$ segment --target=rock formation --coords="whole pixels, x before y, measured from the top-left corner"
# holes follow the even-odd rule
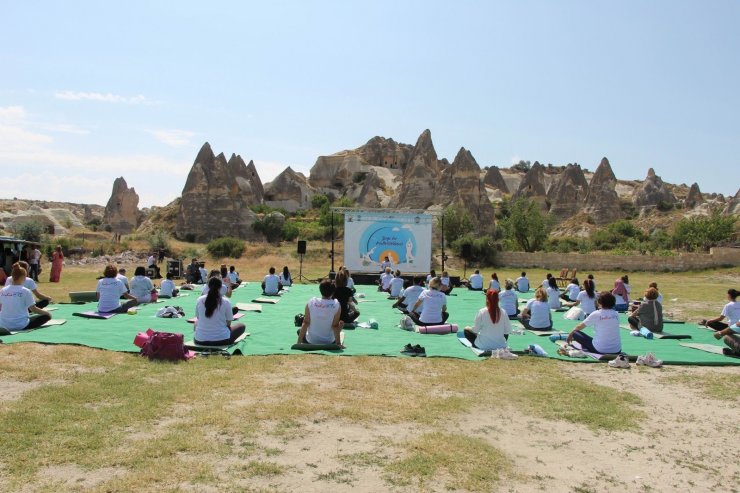
[[[705,201],[702,195],[699,187],[697,183],[693,183],[690,188],[687,196],[684,202],[685,208],[693,208]]]
[[[263,202],[263,198],[264,192],[262,184],[253,161],[247,166],[239,155],[232,154],[227,164],[229,169],[235,178],[236,184],[245,201],[250,204],[259,204]]]
[[[606,156],[601,161],[589,184],[588,191],[584,199],[584,212],[590,215],[596,224],[607,224],[616,220],[622,217],[622,213],[619,198],[615,190],[617,181]]]
[[[290,212],[311,207],[311,199],[315,192],[309,184],[305,176],[301,173],[295,171],[288,166],[284,171],[279,174],[273,181],[265,185],[264,190],[264,198],[266,205],[273,207],[280,207]]]
[[[499,190],[503,193],[509,193],[509,189],[501,173],[500,169],[496,166],[492,166],[488,168],[485,174],[484,181],[483,179],[485,185]]]
[[[437,203],[443,205],[456,204],[467,210],[482,230],[492,230],[494,223],[494,209],[486,194],[485,187],[481,178],[481,171],[480,167],[470,152],[463,147],[459,151],[452,164],[443,170],[437,194]]]
[[[549,189],[547,195],[548,202],[550,203],[550,212],[561,221],[576,214],[580,211],[584,199],[588,190],[588,184],[582,171],[579,165],[568,164],[557,180]]]
[[[364,145],[356,149],[343,151],[327,156],[320,156],[310,171],[309,178],[310,185],[316,189],[329,188],[339,189],[351,186],[358,177],[370,171],[366,167],[373,166],[402,170],[405,166],[413,149],[410,145],[397,143],[392,139],[388,139],[381,137],[373,137]]]
[[[244,190],[237,179],[241,172],[235,174],[222,153],[215,157],[209,144],[205,143],[198,154],[188,176],[181,197],[179,212],[177,217],[176,236],[189,241],[206,242],[218,237],[232,236],[244,239],[258,239],[262,237],[253,230],[252,225],[257,218],[256,214],[249,208],[251,196],[244,195]],[[246,167],[240,158],[241,166],[235,163],[234,168],[243,168],[246,175]]]
[[[664,208],[673,206],[676,202],[676,198],[659,176],[655,174],[653,168],[650,168],[644,181],[633,191],[633,202],[635,206],[643,212],[646,210],[654,208]]]
[[[735,195],[728,200],[723,212],[725,214],[740,215],[740,190],[739,188]]]
[[[139,198],[134,188],[128,188],[126,181],[122,176],[114,180],[111,196],[106,205],[102,222],[104,227],[115,233],[122,234],[128,234],[132,232],[137,228],[139,221],[139,213],[138,206]]]
[[[412,151],[402,176],[401,185],[390,204],[391,207],[414,208],[427,208],[435,203],[435,191],[438,187],[442,169],[444,165],[439,161],[431,137],[431,133],[427,128],[419,137]]]
[[[541,205],[543,209],[547,209],[546,201],[547,195],[545,184],[544,168],[540,163],[535,162],[526,174],[521,182],[517,191],[513,196],[514,199],[523,198],[529,198],[535,200]]]

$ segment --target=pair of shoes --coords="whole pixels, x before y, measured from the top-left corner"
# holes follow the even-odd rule
[[[726,347],[722,349],[723,353],[723,355],[738,358],[740,358],[740,352],[736,351],[731,348],[727,347]]]
[[[619,354],[615,359],[608,362],[608,365],[613,368],[630,368],[630,365],[628,359],[625,354]]]
[[[406,344],[402,350],[401,349],[401,354],[412,356],[418,356],[425,357],[426,355],[425,348],[419,345],[412,346],[411,344]]]
[[[518,355],[512,353],[508,347],[506,348],[500,348],[492,351],[491,358],[496,359],[511,360],[518,359]]]
[[[653,353],[649,352],[646,354],[638,357],[636,363],[638,365],[644,365],[653,368],[658,368],[663,365],[663,361],[656,359]]]

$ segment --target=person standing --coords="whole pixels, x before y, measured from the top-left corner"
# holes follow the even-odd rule
[[[38,248],[38,246],[34,245],[29,253],[28,263],[30,270],[28,274],[35,282],[39,282],[39,270],[41,256],[41,252]]]
[[[64,257],[61,246],[57,245],[52,255],[52,265],[50,275],[50,282],[60,282],[61,274],[64,262]]]

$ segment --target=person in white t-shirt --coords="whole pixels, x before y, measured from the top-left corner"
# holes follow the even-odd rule
[[[390,292],[390,284],[394,276],[393,275],[390,267],[387,267],[384,272],[380,277],[378,290],[383,291]]]
[[[292,279],[288,266],[284,266],[282,272],[279,277],[279,281],[282,286],[284,287],[288,287],[292,286]]]
[[[356,289],[352,278],[350,272],[346,266],[342,267],[342,269],[345,274],[346,279],[347,283],[347,286],[351,291],[353,295],[356,293]]]
[[[596,295],[594,289],[594,282],[590,279],[586,279],[584,282],[584,290],[580,291],[573,305],[573,306],[577,306],[587,315],[596,310]]]
[[[435,277],[429,283],[429,289],[425,290],[420,294],[409,315],[417,325],[438,325],[444,323],[447,319],[449,315],[446,309],[446,295],[440,291],[440,287],[441,283],[440,279]],[[421,313],[416,315],[419,308],[421,309]]]
[[[499,305],[506,311],[507,315],[510,319],[516,318],[519,313],[518,302],[518,297],[514,288],[514,282],[510,279],[506,279],[504,285],[505,289],[499,292]]]
[[[659,303],[663,306],[663,295],[659,292],[657,283],[655,282],[651,282],[648,287],[648,288],[652,288],[656,289],[657,292],[658,290],[658,296],[656,300]]]
[[[341,342],[341,330],[343,323],[340,318],[341,308],[339,301],[332,298],[335,288],[334,284],[328,280],[323,280],[319,286],[321,298],[314,297],[307,303],[304,313],[304,321],[298,332],[298,343],[319,344],[337,344],[342,348],[346,347]]]
[[[53,302],[52,298],[40,292],[37,283],[30,277],[26,277],[23,282],[23,286],[31,291],[38,301],[35,302],[35,306],[42,309],[46,307],[48,304]],[[24,261],[17,261],[12,267],[18,266],[22,268],[27,272],[29,271],[29,264]],[[9,286],[12,285],[12,276],[5,279],[5,286]]]
[[[453,286],[451,280],[447,271],[443,271],[440,277],[440,291],[446,295],[450,295],[453,289]]]
[[[497,273],[493,272],[491,276],[491,280],[489,281],[489,285],[488,289],[494,289],[500,292],[501,292],[501,286],[498,278]]]
[[[398,298],[401,294],[402,289],[403,291],[404,285],[404,279],[402,278],[400,270],[397,270],[393,278],[390,282],[389,287],[389,293],[391,298]]]
[[[10,331],[25,330],[39,327],[51,319],[50,313],[36,306],[33,295],[30,290],[23,286],[27,273],[26,269],[14,264],[11,274],[11,285],[3,287],[0,291],[0,326]],[[31,317],[29,316],[29,310],[37,316]]]
[[[535,291],[535,297],[529,300],[526,306],[522,311],[518,318],[527,330],[546,331],[552,330],[552,322],[550,308],[548,302],[548,296],[544,289],[540,287]]]
[[[161,282],[159,293],[159,298],[170,298],[178,296],[179,291],[176,287],[174,281],[172,280],[173,274],[169,271],[166,275],[166,279]]]
[[[142,265],[136,268],[134,275],[129,282],[130,290],[130,294],[134,296],[139,304],[151,302],[151,296],[154,289],[153,283],[146,275],[146,270]]]
[[[196,344],[210,346],[220,346],[233,344],[237,338],[245,332],[245,325],[241,323],[233,323],[234,311],[229,300],[221,295],[222,280],[215,276],[208,280],[209,289],[206,295],[200,296],[196,303],[196,320],[194,337]]]
[[[404,313],[408,313],[408,306],[413,307],[421,294],[424,290],[424,277],[418,276],[413,279],[413,284],[403,290],[397,302],[391,307],[397,308]]]
[[[577,278],[572,278],[569,284],[566,288],[564,293],[559,297],[568,302],[575,302],[580,292],[579,282]]]
[[[740,357],[740,319],[738,322],[722,330],[717,331],[712,335],[718,340],[723,338],[723,342],[729,347],[723,349],[723,354],[729,356]]]
[[[507,347],[508,336],[511,332],[511,323],[505,310],[499,307],[499,293],[495,290],[488,290],[486,293],[486,307],[479,310],[476,316],[472,327],[465,327],[464,332],[465,337],[472,343],[474,347],[487,351],[491,350],[500,349]]]
[[[728,303],[723,308],[721,313],[718,317],[700,322],[700,324],[718,331],[724,330],[731,326],[734,326],[740,319],[740,304],[737,300],[739,292],[733,288],[732,288],[727,291]],[[728,319],[727,323],[722,322],[726,318]]]
[[[195,282],[197,283],[206,284],[208,283],[208,272],[204,266],[200,266],[198,267],[200,278],[199,282]]]
[[[41,252],[37,246],[33,246],[29,252],[28,264],[30,265],[30,269],[28,273],[28,277],[32,278],[36,282],[38,282],[38,276],[40,272],[40,266]]]
[[[515,286],[517,291],[522,292],[528,292],[530,287],[530,284],[528,279],[526,276],[526,272],[522,272],[520,277],[516,279],[516,281]]]
[[[268,275],[265,276],[262,283],[263,294],[269,296],[277,296],[280,291],[283,287],[277,275],[275,275],[275,268],[270,266]]]
[[[393,270],[393,265],[389,257],[390,256],[385,256],[384,260],[383,261],[380,265],[380,273],[383,274],[388,269]]]
[[[483,291],[483,277],[477,268],[474,273],[470,276],[468,284],[468,289],[476,291]]]
[[[115,265],[109,264],[104,268],[104,277],[99,280],[96,289],[96,296],[98,300],[98,312],[103,313],[124,313],[138,304],[136,298],[127,292],[127,289],[121,281],[117,279],[117,271]],[[125,297],[128,301],[122,305],[120,302],[121,297]]]
[[[560,297],[560,291],[557,285],[556,279],[551,276],[548,281],[549,285],[546,289],[548,300],[549,307],[556,310],[561,308]]]
[[[239,276],[239,273],[236,271],[235,266],[231,265],[229,268],[229,271],[227,275],[233,290],[234,287],[238,287],[241,283],[242,282]]]
[[[619,322],[619,314],[614,310],[615,302],[615,296],[609,292],[601,292],[598,298],[598,303],[599,309],[587,316],[585,320],[577,325],[569,334],[566,341],[570,343],[574,340],[580,343],[582,349],[587,352],[603,354],[607,353],[612,354],[621,352],[621,340]],[[592,327],[594,331],[594,336],[593,338],[581,331],[586,327]]]
[[[546,290],[550,287],[550,279],[554,277],[552,275],[551,273],[547,273],[545,278],[542,283],[542,287]]]
[[[119,280],[123,283],[126,288],[127,292],[131,292],[130,291],[129,281],[126,275],[126,269],[124,268],[120,268],[116,277]]]

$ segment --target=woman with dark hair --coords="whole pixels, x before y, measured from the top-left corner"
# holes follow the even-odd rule
[[[151,295],[154,288],[152,281],[146,276],[146,270],[143,266],[139,266],[135,270],[134,276],[130,279],[130,294],[134,296],[139,304],[151,302]]]
[[[506,348],[509,334],[511,333],[511,323],[505,310],[499,306],[499,293],[495,290],[488,290],[486,293],[486,306],[478,311],[475,318],[473,327],[465,327],[464,332],[465,336],[475,347],[486,351]]]
[[[446,310],[446,297],[444,293],[440,291],[440,287],[441,283],[440,278],[436,277],[429,282],[429,289],[423,291],[419,296],[411,311],[409,311],[409,315],[416,325],[422,325],[427,326],[443,324],[447,319],[449,315]],[[419,308],[421,308],[421,313],[417,315]]]
[[[12,281],[10,285],[3,287],[0,291],[0,326],[9,331],[25,330],[39,327],[51,319],[50,313],[36,306],[32,292],[23,285],[27,275],[27,270],[16,264],[12,267],[11,277]],[[29,310],[35,314],[33,318],[29,317]]]
[[[735,301],[740,292],[732,288],[727,291],[728,303],[724,306],[720,315],[715,318],[707,320],[702,320],[700,324],[718,331],[724,330],[731,326],[735,326],[740,319],[740,302]],[[729,319],[727,323],[722,322],[725,318]]]
[[[566,288],[564,293],[559,297],[568,302],[575,302],[580,292],[579,282],[577,278],[571,278],[570,284]]]
[[[321,282],[319,286],[321,298],[315,297],[311,298],[305,308],[303,324],[298,332],[298,343],[321,344],[336,344],[343,348],[341,337],[342,322],[340,318],[341,310],[339,301],[332,298],[335,290],[334,284],[328,279]]]
[[[104,268],[104,277],[99,280],[96,289],[96,296],[98,300],[98,312],[103,313],[125,313],[128,309],[137,305],[138,303],[135,297],[128,293],[126,286],[117,278],[118,272],[114,265],[110,264]],[[121,305],[120,300],[121,296],[129,300],[125,304]]]
[[[615,304],[614,309],[619,312],[626,312],[630,301],[629,293],[625,286],[624,282],[621,278],[616,280],[615,279],[614,288],[611,292],[615,299]]]
[[[233,323],[233,314],[230,301],[221,294],[222,280],[218,277],[211,277],[208,281],[209,290],[207,294],[199,297],[196,304],[195,342],[200,345],[211,346],[232,345],[236,339],[244,333],[245,325],[241,323]]]
[[[546,289],[548,300],[549,307],[556,310],[561,308],[560,297],[560,291],[555,277],[551,276],[547,279],[548,285]]]
[[[344,324],[349,324],[353,322],[359,317],[360,313],[355,307],[356,305],[351,289],[347,285],[346,273],[341,269],[336,273],[335,284],[335,290],[333,296],[340,304],[341,311],[340,318]]]
[[[650,332],[661,333],[663,329],[663,313],[661,304],[657,301],[658,295],[658,290],[654,288],[648,288],[644,295],[644,301],[636,308],[628,319],[629,324],[632,330],[637,330],[641,327],[646,327]]]
[[[596,310],[596,299],[594,283],[592,280],[587,278],[584,282],[584,289],[580,291],[573,306],[580,306],[581,310],[587,315]]]
[[[527,330],[541,331],[548,331],[552,330],[552,321],[550,309],[548,302],[548,295],[541,286],[535,292],[535,297],[527,302],[526,306],[522,311],[518,318]]]
[[[569,334],[566,341],[570,343],[574,340],[580,343],[582,350],[587,352],[604,354],[607,353],[619,353],[621,350],[621,343],[619,321],[619,314],[614,310],[615,304],[615,298],[613,294],[607,291],[599,293],[598,300],[599,309],[593,312],[582,322],[577,325]],[[594,333],[593,338],[581,331],[586,327],[593,327]]]
[[[501,288],[499,280],[496,272],[495,272],[491,274],[491,279],[489,283],[489,289],[494,289],[501,292]]]
[[[61,245],[57,245],[52,255],[52,265],[50,275],[50,282],[60,282],[60,278],[63,267],[64,261],[64,257]]]
[[[282,286],[284,287],[288,287],[292,286],[292,279],[288,266],[284,266],[282,272],[279,277],[279,281]]]

